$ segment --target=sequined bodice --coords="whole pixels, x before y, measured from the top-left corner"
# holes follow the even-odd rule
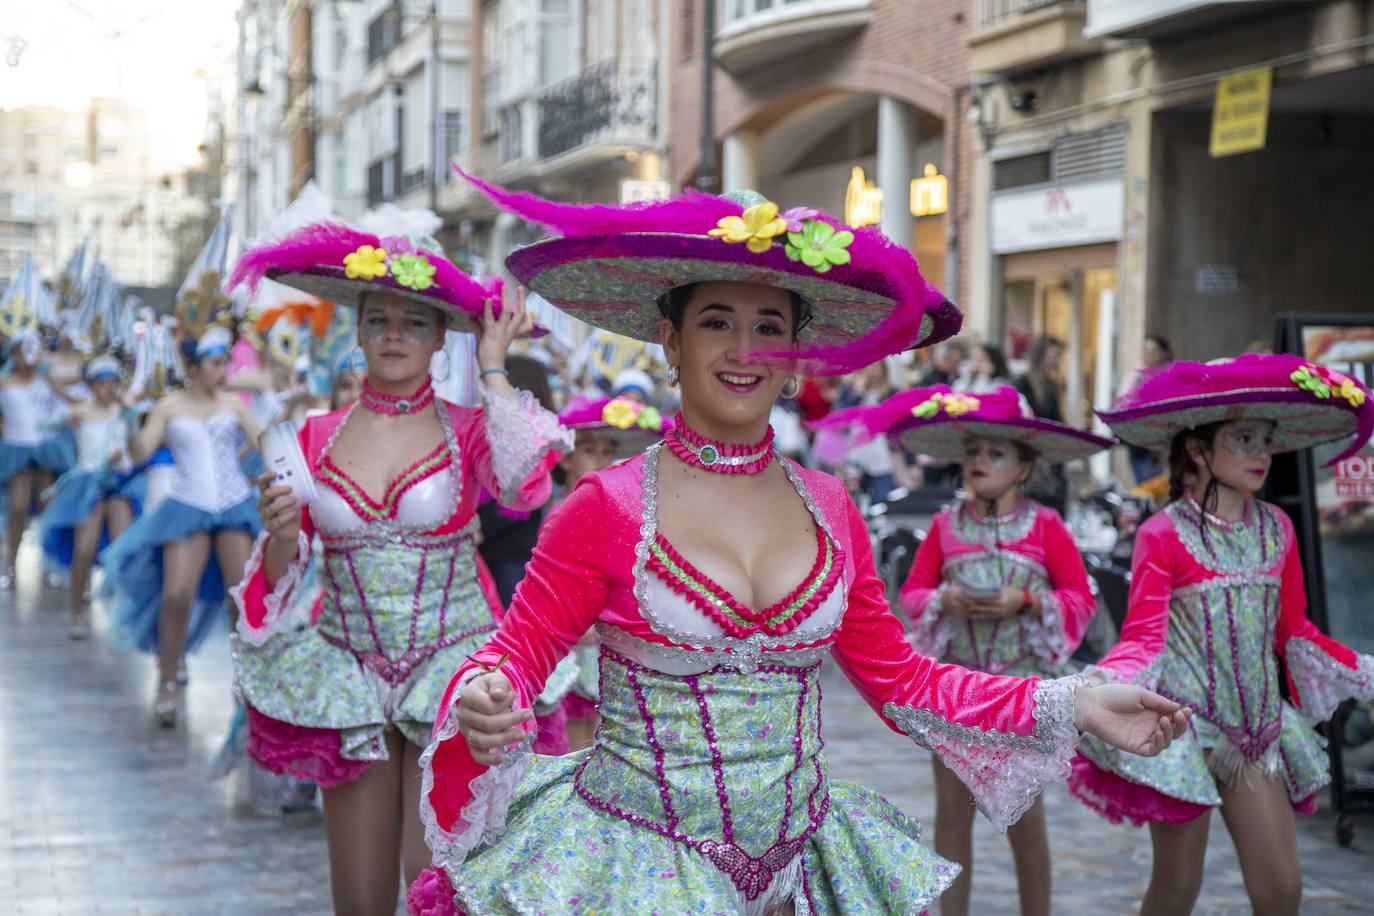
[[[586,802],[604,812],[693,847],[728,877],[745,900],[757,901],[779,875],[797,867],[799,851],[824,817],[830,801],[821,738],[819,666],[763,665],[751,674],[719,669],[680,677],[650,670],[604,647],[601,656],[601,717],[596,746],[576,773],[575,788]]]
[[[220,512],[252,496],[252,487],[240,466],[239,449],[243,436],[238,419],[232,412],[224,411],[204,419],[188,415],[175,416],[168,421],[165,437],[173,456],[177,479],[171,494],[175,500],[209,512]]]
[[[1189,555],[1214,576],[1172,592],[1166,648],[1159,658],[1159,691],[1190,705],[1196,713],[1212,723],[1249,759],[1258,759],[1279,734],[1281,702],[1278,667],[1274,649],[1279,610],[1284,528],[1271,507],[1253,501],[1250,519],[1232,524],[1201,514],[1195,503],[1182,499],[1167,508],[1176,533]]]
[[[84,471],[100,470],[114,453],[121,453],[120,470],[128,470],[128,462],[125,453],[128,425],[120,416],[99,419],[85,419],[78,424],[75,431],[78,467]]]
[[[0,386],[0,411],[4,419],[3,443],[24,446],[35,446],[41,444],[48,436],[43,426],[46,416],[45,406],[54,400],[48,389],[48,383],[40,378],[25,384],[11,384]]]

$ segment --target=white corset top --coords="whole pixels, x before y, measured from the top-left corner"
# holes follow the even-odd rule
[[[318,497],[311,507],[311,516],[318,529],[326,535],[351,534],[378,522],[424,531],[438,527],[446,521],[454,509],[455,481],[451,467],[446,467],[409,485],[395,501],[391,515],[384,515],[368,508],[359,488],[351,481],[339,481],[316,474]]]
[[[11,384],[0,387],[0,409],[4,420],[3,443],[22,446],[37,446],[49,437],[42,426],[53,407],[54,397],[48,387],[48,383],[40,378],[26,384]]]
[[[251,496],[253,488],[240,467],[238,449],[243,437],[238,420],[232,412],[220,412],[204,420],[184,415],[171,418],[168,422],[165,435],[175,463],[176,479],[173,496],[177,501],[208,512],[221,512]]]
[[[120,452],[122,457],[115,469],[126,472],[130,465],[126,454],[127,424],[123,418],[115,416],[107,418],[82,420],[75,429],[78,468],[83,471],[95,471],[100,469],[113,453]]]

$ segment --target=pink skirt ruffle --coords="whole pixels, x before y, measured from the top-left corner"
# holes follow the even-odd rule
[[[337,730],[298,726],[268,717],[248,705],[247,712],[249,733],[247,751],[252,759],[270,771],[311,781],[323,788],[331,788],[356,779],[371,765],[371,761],[350,760],[341,756],[341,733]]]
[[[570,693],[563,699],[563,709],[568,719],[590,719],[598,716],[597,703],[574,693]]]
[[[410,916],[466,916],[455,904],[453,891],[447,876],[438,869],[432,867],[422,871],[407,890],[406,899],[407,911]]]
[[[564,705],[560,704],[550,713],[536,717],[537,735],[532,745],[533,753],[550,756],[558,756],[569,753],[570,747],[567,736],[567,723],[568,715]]]
[[[1191,821],[1209,811],[1210,807],[1173,798],[1141,784],[1132,782],[1098,766],[1080,753],[1075,756],[1068,784],[1070,792],[1087,806],[1109,821],[1119,823],[1129,819],[1137,828],[1148,822],[1179,824]]]

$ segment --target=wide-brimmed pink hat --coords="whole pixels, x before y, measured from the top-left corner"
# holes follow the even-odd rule
[[[357,307],[363,294],[383,289],[440,310],[452,330],[474,332],[479,328],[485,303],[490,300],[499,315],[501,300],[501,282],[498,278],[482,285],[445,257],[442,248],[433,237],[418,235],[380,237],[339,223],[317,222],[294,230],[279,240],[254,247],[241,256],[230,278],[230,289],[246,283],[251,293],[265,277],[336,303]]]
[[[652,444],[672,429],[672,421],[655,408],[626,397],[614,398],[579,396],[572,399],[558,418],[563,426],[576,432],[586,431],[611,439],[615,444],[618,457],[635,454]]]
[[[1176,434],[1212,423],[1251,418],[1274,421],[1275,450],[1288,451],[1349,438],[1351,444],[1331,461],[1338,461],[1360,449],[1374,431],[1374,405],[1366,388],[1355,379],[1290,354],[1246,354],[1235,358],[1207,363],[1179,361],[1148,375],[1110,409],[1097,412],[1121,440],[1139,447],[1161,451],[1169,448]]]
[[[839,410],[811,424],[816,428],[855,427],[872,436],[887,434],[911,452],[945,460],[962,460],[969,438],[992,438],[1022,443],[1035,451],[1040,459],[1050,463],[1059,463],[1088,456],[1115,444],[1115,440],[1061,423],[1034,416],[1016,390],[1007,385],[987,394],[958,394],[947,386],[939,385],[901,391],[877,405]]]
[[[798,336],[798,350],[755,355],[793,361],[801,372],[832,375],[853,371],[892,353],[938,342],[959,332],[962,313],[924,278],[912,253],[871,226],[853,228],[818,210],[800,207],[785,212],[753,191],[721,196],[690,192],[671,199],[618,206],[559,203],[496,187],[461,173],[501,208],[560,233],[511,253],[506,265],[521,282],[566,312],[590,324],[638,340],[660,343],[661,299],[670,289],[700,282],[737,281],[773,286],[793,291],[806,302],[811,320]]]

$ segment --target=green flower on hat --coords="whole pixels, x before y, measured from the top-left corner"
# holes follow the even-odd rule
[[[826,273],[835,265],[850,264],[851,256],[847,249],[854,239],[853,233],[847,230],[838,231],[829,223],[816,219],[805,221],[800,232],[788,232],[785,252],[791,260],[800,261],[818,273]]]
[[[394,256],[390,262],[391,273],[398,284],[416,291],[422,291],[432,286],[435,268],[426,255],[407,255]]]
[[[640,412],[636,422],[639,427],[647,430],[658,431],[662,429],[662,418],[660,413],[656,408],[649,406],[644,406]]]
[[[1358,409],[1365,401],[1365,394],[1352,379],[1334,370],[1308,363],[1300,367],[1290,375],[1291,380],[1301,389],[1309,392],[1319,399],[1342,398]]]
[[[913,416],[922,419],[930,419],[939,413],[941,398],[940,394],[936,394],[912,408],[911,412]]]

